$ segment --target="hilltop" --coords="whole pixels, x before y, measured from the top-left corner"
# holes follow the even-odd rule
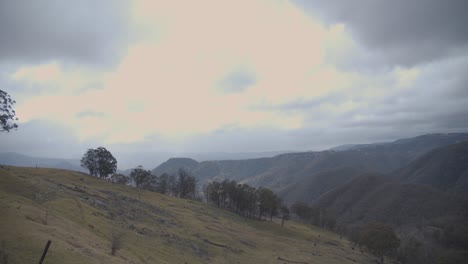
[[[212,207],[200,202],[180,199],[111,183],[82,173],[63,170],[0,166],[0,227],[1,239],[5,246],[2,251],[7,253],[11,263],[33,263],[38,261],[47,240],[51,240],[52,244],[46,259],[46,263],[285,263],[277,258],[307,263],[372,263],[373,258],[352,248],[350,242],[328,231],[290,221],[282,228],[278,222],[259,221],[243,218],[230,212]],[[122,246],[115,256],[110,255],[111,239],[122,236]]]

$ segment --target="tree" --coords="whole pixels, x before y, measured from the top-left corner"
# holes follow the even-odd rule
[[[196,185],[196,179],[192,176],[188,174],[185,170],[181,169],[179,169],[179,176],[177,182],[177,187],[178,193],[180,198],[191,199],[195,199]]]
[[[3,132],[5,131],[8,132],[12,129],[15,129],[19,126],[14,122],[18,120],[17,116],[16,118],[16,113],[12,106],[16,103],[10,96],[6,91],[0,90],[0,131]]]
[[[100,147],[96,149],[98,165],[98,172],[100,177],[102,178],[106,178],[111,174],[115,173],[117,169],[117,162],[115,158],[113,156],[107,149],[103,147]]]
[[[157,185],[155,191],[162,194],[168,194],[169,192],[169,175],[165,173],[164,173],[158,177],[157,178]]]
[[[144,169],[141,165],[131,170],[130,177],[134,182],[136,186],[136,188],[141,189],[146,189],[149,187],[151,180],[152,176],[150,171]]]
[[[205,197],[208,203],[212,202],[214,204],[218,207],[220,207],[220,194],[219,196],[220,188],[220,183],[216,181],[208,183],[206,186],[204,186]]]
[[[384,264],[384,255],[387,255],[398,248],[400,244],[400,239],[396,235],[392,227],[389,225],[382,223],[371,223],[364,226],[364,227],[361,233],[359,242],[361,244],[369,249],[371,253],[380,258],[380,263]]]
[[[114,183],[128,185],[130,181],[130,177],[126,176],[127,175],[120,174],[116,173],[118,174],[113,174],[111,177],[112,182]]]
[[[96,151],[93,149],[88,149],[81,159],[81,166],[88,169],[89,170],[89,174],[93,176],[97,176],[97,169],[98,165]]]
[[[278,198],[274,192],[269,189],[260,187],[258,191],[259,193],[258,198],[259,196],[259,218],[261,218],[262,217],[264,213],[268,213],[271,222],[273,216],[277,214],[277,212],[280,202],[279,198]]]
[[[282,222],[282,227],[284,227],[284,223],[285,221],[290,219],[290,214],[289,210],[287,206],[283,205],[284,206],[281,206],[280,210]]]
[[[91,175],[106,179],[109,175],[114,174],[117,169],[117,161],[107,149],[103,147],[99,147],[96,149],[88,149],[86,153],[83,156],[81,160],[81,166],[87,168]]]

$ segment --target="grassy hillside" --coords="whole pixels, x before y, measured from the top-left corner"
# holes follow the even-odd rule
[[[368,255],[352,249],[350,243],[334,234],[290,221],[282,229],[278,222],[270,222],[245,219],[229,212],[211,207],[199,202],[178,199],[146,191],[141,192],[131,187],[114,184],[76,172],[52,169],[21,168],[6,166],[0,166],[0,240],[6,246],[0,249],[9,256],[9,263],[37,263],[47,239],[52,240],[52,244],[46,259],[45,263],[287,263],[279,258],[306,263],[372,263],[372,258]],[[110,255],[111,238],[122,235],[122,247],[115,256]]]

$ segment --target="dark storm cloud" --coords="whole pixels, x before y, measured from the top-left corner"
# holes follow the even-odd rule
[[[233,71],[229,73],[221,79],[218,83],[219,89],[224,93],[239,93],[244,91],[256,83],[256,78],[255,74],[250,71],[243,69]]]
[[[40,1],[14,0],[16,1],[0,1],[0,61],[42,62],[43,61],[64,59],[69,61],[94,65],[106,65],[114,62],[118,59],[119,51],[123,46],[126,35],[126,2],[118,0],[92,1],[93,0],[75,1],[47,0]]]
[[[421,75],[410,88],[402,89],[397,89],[380,99],[367,102],[366,104],[343,115],[335,121],[341,123],[343,127],[356,127],[367,128],[380,127],[391,128],[402,131],[407,131],[418,128],[421,133],[428,132],[456,132],[468,130],[468,94],[467,90],[468,84],[468,79],[466,75],[462,75],[462,69],[468,68],[468,57],[464,56],[456,59],[434,64],[421,68]]]
[[[456,55],[466,51],[468,40],[468,17],[465,12],[468,8],[468,0],[449,0],[445,1],[435,0],[414,0],[410,1],[400,0],[391,1],[379,0],[367,0],[345,1],[331,0],[327,1],[311,0],[294,0],[297,5],[323,18],[330,23],[345,23],[360,41],[367,47],[383,54],[388,63],[392,63],[409,66],[430,61],[436,60],[442,57]]]

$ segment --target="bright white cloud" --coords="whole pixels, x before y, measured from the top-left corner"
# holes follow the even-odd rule
[[[251,111],[252,106],[264,102],[275,104],[322,95],[343,86],[348,80],[331,68],[323,68],[322,46],[330,43],[329,34],[337,35],[333,28],[331,33],[287,1],[248,1],[224,2],[214,1],[185,3],[183,7],[174,2],[138,0],[134,2],[132,22],[145,32],[137,43],[131,46],[113,73],[90,71],[80,68],[67,68],[57,62],[36,66],[22,67],[12,74],[12,80],[38,86],[58,87],[59,92],[39,96],[21,103],[18,110],[22,120],[43,119],[59,120],[68,124],[76,130],[80,138],[95,137],[105,138],[109,142],[122,142],[142,140],[150,134],[160,134],[170,138],[179,138],[212,131],[225,126],[234,125],[241,128],[268,127],[279,129],[297,129],[303,126],[303,113],[282,113],[278,111]],[[249,69],[256,80],[247,91],[236,94],[226,94],[215,91],[220,79],[228,73],[243,67]],[[84,111],[93,111],[106,114],[101,116],[83,117],[77,115]],[[101,90],[84,88],[99,83]]]

